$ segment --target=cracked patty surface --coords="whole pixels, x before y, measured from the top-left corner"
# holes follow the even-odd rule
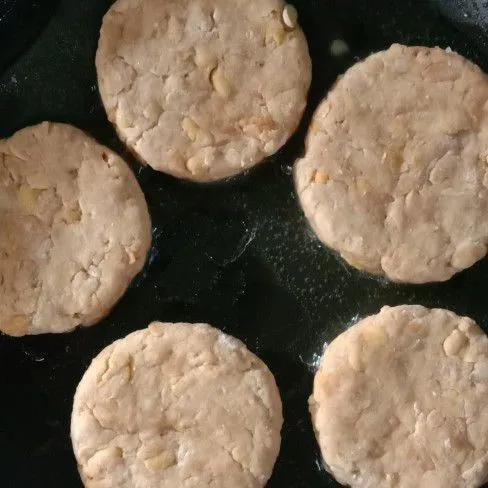
[[[82,379],[75,394],[72,417],[71,436],[82,479],[87,488],[205,488],[263,488],[270,476],[279,451],[282,420],[281,400],[274,378],[266,366],[239,341],[206,324],[173,324],[154,322],[146,329],[135,332],[107,347],[95,358]]]
[[[488,338],[472,320],[445,310],[403,305],[394,308],[384,307],[379,314],[366,318],[339,336],[326,348],[314,380],[313,394],[310,399],[310,409],[316,434],[327,469],[342,483],[357,488],[477,488],[488,479],[488,410],[486,406],[488,391]]]
[[[278,150],[296,129],[303,113],[311,80],[311,62],[305,37],[299,27],[289,28],[282,20],[283,0],[117,0],[104,17],[96,59],[100,93],[109,118],[126,144],[140,159],[156,169],[178,177],[198,181],[211,181],[235,175],[253,166]]]
[[[90,326],[103,318],[122,295],[132,279],[142,268],[151,240],[151,227],[147,206],[140,187],[126,163],[117,155],[76,128],[62,124],[44,122],[39,125],[20,130],[10,138],[0,142],[0,331],[15,336],[30,334],[67,332],[80,325]]]
[[[386,275],[394,281],[417,283],[447,280],[455,273],[472,265],[486,254],[488,235],[488,78],[478,67],[457,54],[434,48],[393,45],[390,49],[373,55],[352,67],[336,84],[316,112],[308,135],[306,154],[295,165],[296,189],[305,214],[321,241],[337,251],[352,265],[373,273]]]

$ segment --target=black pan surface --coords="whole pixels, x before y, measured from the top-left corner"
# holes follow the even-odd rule
[[[487,0],[294,0],[307,36],[314,65],[314,77],[307,111],[299,131],[277,155],[248,174],[220,184],[199,185],[182,182],[137,165],[121,146],[105,116],[97,91],[94,57],[101,19],[111,0],[0,0],[0,137],[7,137],[19,128],[48,119],[75,124],[125,156],[137,174],[148,201],[153,221],[153,246],[145,269],[107,319],[94,327],[59,336],[47,336],[18,339],[0,336],[0,487],[5,488],[68,488],[81,486],[71,448],[69,430],[72,395],[91,358],[112,341],[153,321],[206,321],[240,338],[266,361],[276,377],[283,399],[285,420],[282,448],[269,488],[314,488],[339,486],[322,470],[307,410],[307,399],[312,389],[313,366],[325,341],[330,341],[357,318],[379,311],[380,306],[407,303],[446,308],[472,317],[488,332],[487,288],[488,258],[443,284],[405,287],[365,275],[348,266],[318,242],[305,222],[294,195],[291,173],[292,162],[303,152],[304,136],[313,110],[340,73],[370,52],[386,48],[393,42],[451,47],[488,70],[488,4]],[[334,39],[345,39],[351,51],[339,59],[331,56],[329,46]]]

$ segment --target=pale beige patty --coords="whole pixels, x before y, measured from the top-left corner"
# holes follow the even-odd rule
[[[16,336],[31,334],[67,332],[80,325],[92,325],[104,317],[125,291],[131,280],[142,269],[151,239],[151,228],[147,205],[138,183],[127,165],[120,157],[79,130],[68,125],[45,122],[39,125],[21,130],[8,139],[0,140],[0,331]]]
[[[283,15],[285,4],[280,0],[117,0],[104,17],[96,59],[100,93],[110,121],[114,124],[121,138],[140,159],[156,169],[178,177],[198,181],[211,181],[235,175],[253,166],[278,150],[294,132],[302,116],[311,79],[311,64],[306,40],[293,15]]]
[[[73,446],[84,485],[91,488],[263,488],[271,474],[280,446],[280,432],[283,420],[279,393],[273,376],[266,366],[239,341],[205,324],[173,324],[154,322],[146,329],[135,332],[107,347],[94,359],[77,388],[74,400],[71,428]]]
[[[488,78],[479,68],[459,55],[434,48],[393,45],[389,50],[375,54],[352,67],[336,84],[317,110],[308,136],[306,154],[296,165],[295,174],[297,192],[306,215],[320,239],[338,252],[352,265],[373,273],[384,274],[394,281],[417,283],[447,280],[455,273],[472,265],[486,254],[488,235]]]
[[[477,488],[488,480],[488,338],[472,320],[445,310],[403,305],[394,308],[384,307],[379,314],[366,318],[336,338],[326,349],[315,377],[313,393],[310,399],[310,409],[317,437],[327,469],[342,483],[357,488]]]

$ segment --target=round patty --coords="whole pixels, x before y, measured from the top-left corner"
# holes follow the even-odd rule
[[[416,283],[447,280],[455,273],[472,265],[486,254],[488,237],[488,77],[476,66],[457,54],[433,48],[393,45],[389,50],[375,54],[352,67],[336,84],[316,112],[308,136],[306,154],[295,166],[296,188],[306,216],[320,239],[338,252],[352,265],[373,273],[384,274],[394,281]]]
[[[31,334],[68,332],[79,325],[92,325],[104,317],[125,291],[131,280],[142,269],[151,239],[151,226],[145,199],[132,172],[121,158],[74,127],[46,122],[19,131],[10,138],[0,142],[0,331],[16,336]]]
[[[114,124],[121,138],[136,155],[155,169],[183,178],[201,182],[215,180],[235,175],[253,166],[278,150],[294,132],[302,116],[311,79],[311,63],[306,40],[293,15],[283,14],[285,4],[279,0],[117,0],[103,19],[96,61],[100,93],[110,121]]]
[[[75,394],[71,428],[72,441],[82,480],[87,488],[229,488],[263,488],[270,476],[279,451],[282,420],[281,400],[274,378],[266,366],[239,341],[205,324],[166,324],[155,322],[146,329],[135,332],[104,349],[93,361],[81,381]]]
[[[392,308],[386,306],[376,315],[366,318],[336,338],[326,349],[315,377],[310,409],[316,434],[327,469],[342,483],[358,488],[476,488],[488,480],[488,410],[486,406],[488,395],[488,338],[472,320],[445,310],[404,305]]]

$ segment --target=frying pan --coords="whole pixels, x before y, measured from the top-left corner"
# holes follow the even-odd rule
[[[305,222],[294,195],[291,166],[303,151],[305,133],[314,109],[337,77],[357,60],[394,42],[453,48],[488,71],[488,4],[487,0],[294,0],[308,41],[313,62],[313,82],[307,110],[299,130],[280,152],[247,174],[219,184],[201,185],[182,182],[138,165],[123,148],[107,120],[97,90],[94,57],[102,16],[110,6],[111,0],[0,0],[0,137],[7,137],[20,128],[47,119],[75,124],[123,155],[134,169],[147,198],[153,221],[153,245],[146,267],[108,317],[99,325],[64,335],[23,338],[0,337],[0,487],[5,488],[81,488],[69,437],[70,411],[75,388],[92,357],[112,341],[147,325],[151,320],[208,322],[239,338],[264,359],[274,373],[282,395],[285,420],[281,453],[268,487],[314,488],[339,486],[322,468],[307,409],[307,399],[311,391],[314,366],[325,341],[331,340],[358,318],[378,311],[381,306],[406,303],[445,308],[473,317],[488,333],[487,258],[445,283],[419,286],[399,285],[355,271],[318,242]],[[350,51],[338,58],[331,55],[329,47],[336,38],[346,41]]]

